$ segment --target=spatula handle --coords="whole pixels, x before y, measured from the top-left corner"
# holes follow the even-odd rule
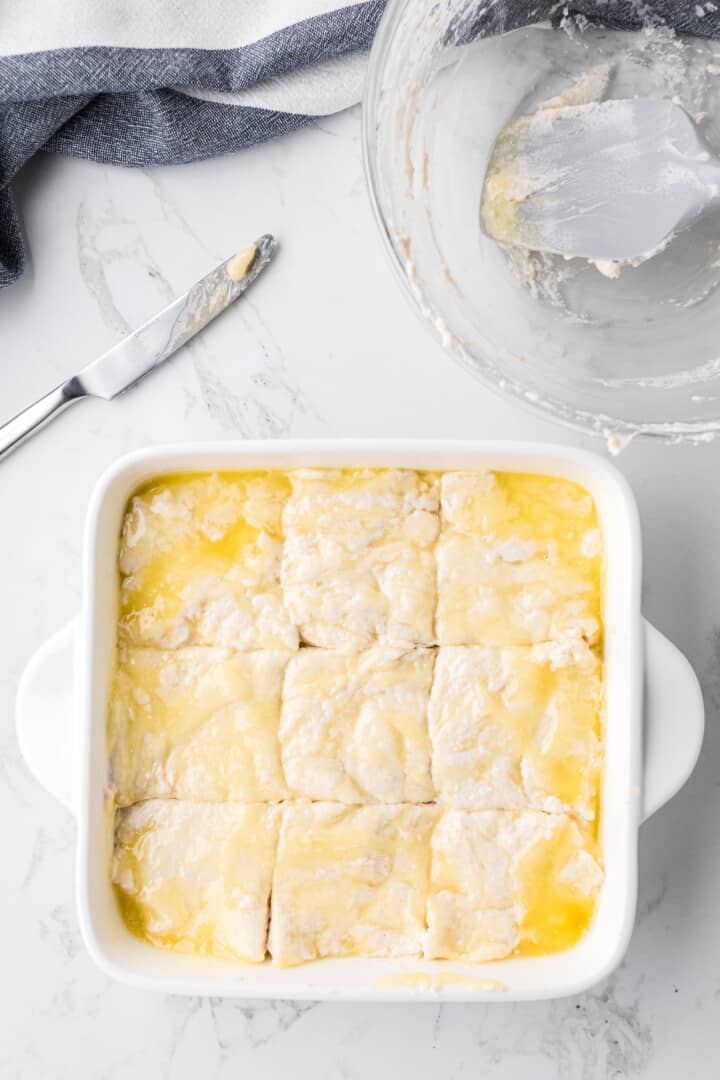
[[[55,388],[0,427],[0,460],[8,455],[24,441],[72,403],[80,399],[83,395],[77,391],[71,380]]]

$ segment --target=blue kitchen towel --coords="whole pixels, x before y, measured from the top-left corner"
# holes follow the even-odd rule
[[[68,0],[48,4],[38,0],[1,0],[0,19],[0,287],[13,283],[22,272],[25,258],[22,235],[10,185],[21,166],[40,149],[123,166],[147,166],[182,163],[238,150],[302,126],[360,100],[365,52],[371,43],[386,0],[345,3],[339,0],[113,0],[109,3]],[[673,0],[575,0],[568,4],[539,0],[477,0],[456,30],[455,42],[570,13],[615,27],[636,28],[643,22],[659,21],[681,32],[720,37],[720,3]]]
[[[110,4],[75,0],[46,4],[38,0],[0,0],[0,287],[13,283],[23,271],[25,256],[21,229],[10,186],[20,167],[40,149],[123,166],[148,166],[188,162],[237,150],[304,126],[316,116],[332,113],[359,101],[364,73],[364,52],[370,47],[385,0],[346,4],[340,0],[180,0],[113,0]]]

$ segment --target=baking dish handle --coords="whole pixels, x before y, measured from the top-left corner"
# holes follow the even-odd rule
[[[19,746],[27,766],[39,784],[75,814],[73,773],[75,752],[74,741],[76,648],[79,621],[75,619],[52,636],[36,651],[27,664],[20,679],[16,700],[16,727]]]
[[[704,731],[704,706],[701,688],[694,670],[682,652],[649,623],[645,622],[645,653],[644,754],[644,780],[642,819],[646,820],[679,791],[692,773],[700,752]]]

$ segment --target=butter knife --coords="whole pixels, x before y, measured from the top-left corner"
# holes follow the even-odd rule
[[[0,427],[0,459],[12,452],[26,439],[69,406],[90,396],[110,400],[121,394],[170,357],[243,294],[268,264],[276,248],[276,240],[270,235],[263,235],[253,244],[223,262],[170,305],[101,356]]]

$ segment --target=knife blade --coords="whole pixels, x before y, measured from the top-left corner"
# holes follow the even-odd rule
[[[223,262],[163,310],[101,356],[0,427],[0,458],[4,457],[71,404],[90,396],[110,400],[129,389],[166,360],[245,293],[271,260],[277,245],[275,238],[266,233],[249,246]]]

